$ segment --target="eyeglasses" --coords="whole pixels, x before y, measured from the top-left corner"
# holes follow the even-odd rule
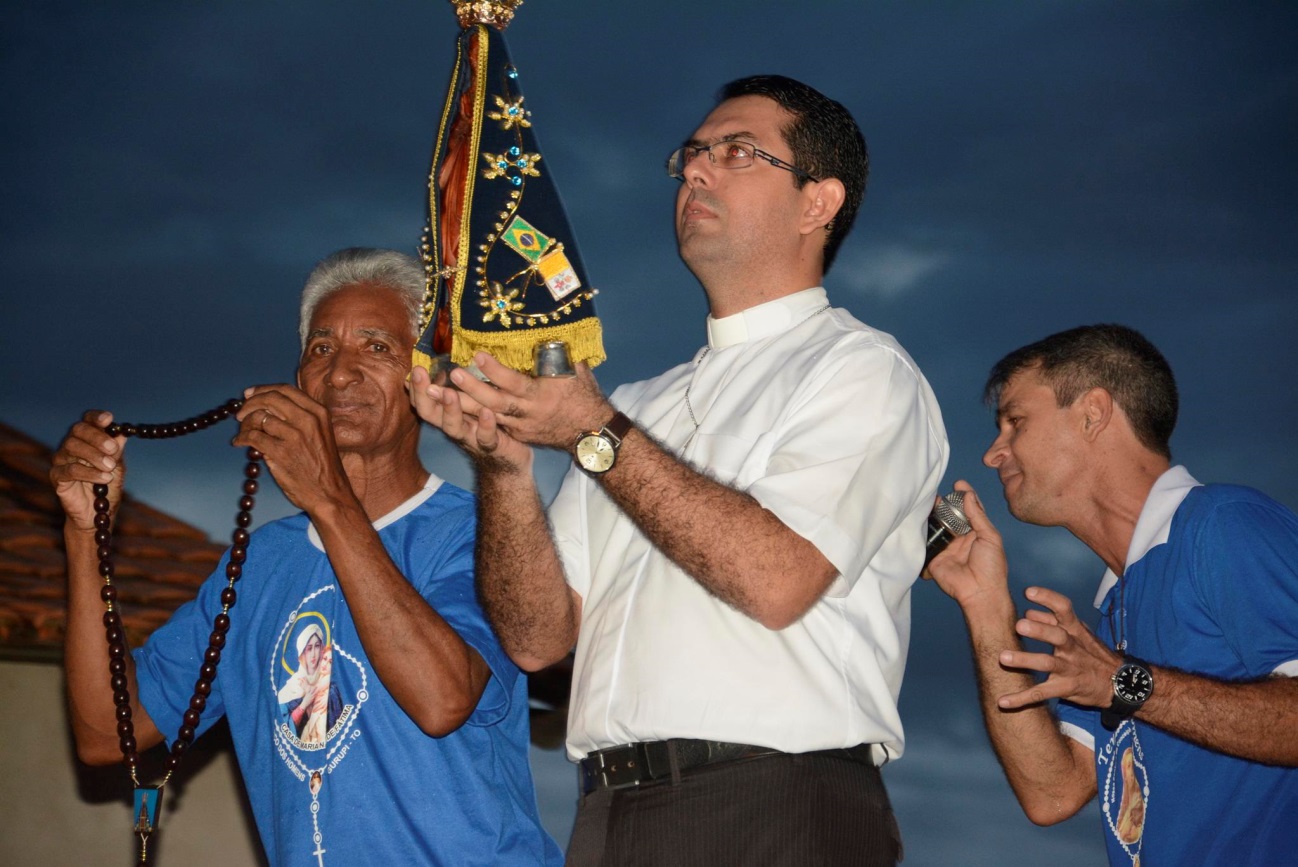
[[[684,171],[690,161],[702,153],[706,153],[711,163],[719,168],[728,170],[744,168],[752,165],[755,158],[763,159],[775,167],[787,170],[800,178],[814,182],[820,181],[807,171],[759,149],[750,143],[734,140],[725,140],[709,145],[685,145],[672,152],[667,159],[666,168],[668,175],[679,180],[684,181]],[[720,148],[719,154],[715,149]]]

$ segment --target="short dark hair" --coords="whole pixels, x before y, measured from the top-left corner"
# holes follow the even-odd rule
[[[828,271],[843,240],[851,229],[864,196],[869,169],[869,160],[866,142],[855,120],[845,107],[811,87],[793,79],[777,75],[757,75],[735,80],[725,85],[718,94],[718,102],[745,96],[761,96],[771,99],[792,115],[792,119],[782,130],[785,142],[791,149],[793,162],[817,179],[835,178],[843,183],[847,194],[827,233],[823,253],[823,271]],[[806,178],[793,174],[795,184],[799,189],[806,184]]]
[[[989,406],[996,407],[1004,387],[1015,374],[1027,369],[1037,369],[1054,391],[1058,406],[1068,407],[1084,392],[1096,386],[1105,389],[1127,416],[1139,441],[1152,451],[1170,459],[1170,439],[1177,421],[1179,402],[1175,380],[1169,364],[1159,350],[1144,336],[1132,328],[1117,324],[1098,324],[1079,327],[1054,334],[1010,353],[994,365],[984,386],[984,399]]]

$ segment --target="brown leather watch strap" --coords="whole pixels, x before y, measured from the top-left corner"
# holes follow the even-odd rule
[[[633,421],[619,410],[602,428],[603,431],[613,436],[620,443],[630,431],[633,426]]]

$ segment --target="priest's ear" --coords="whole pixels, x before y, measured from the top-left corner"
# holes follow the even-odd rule
[[[802,226],[804,235],[815,231],[828,231],[832,229],[834,219],[844,203],[846,192],[843,183],[836,178],[827,178],[820,181],[808,181],[803,190],[805,203]]]

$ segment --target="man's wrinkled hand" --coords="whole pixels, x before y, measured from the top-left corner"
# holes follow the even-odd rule
[[[71,429],[52,457],[49,477],[69,522],[79,530],[90,532],[94,531],[94,485],[103,484],[109,487],[110,513],[114,513],[121,498],[125,473],[124,452],[126,437],[111,437],[105,429],[112,421],[112,413],[90,409]]]
[[[245,391],[245,403],[236,416],[241,428],[232,442],[235,446],[256,448],[262,453],[267,467],[285,496],[298,508],[311,513],[313,505],[324,498],[343,496],[351,490],[339,458],[329,414],[324,407],[297,388],[284,384],[253,387]]]

